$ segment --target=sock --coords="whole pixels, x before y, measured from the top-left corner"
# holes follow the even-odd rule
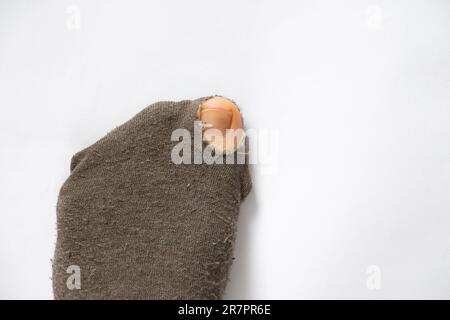
[[[211,97],[177,102],[158,102],[146,108],[130,120],[112,131],[92,145],[74,155],[71,162],[70,175],[61,188],[57,205],[57,239],[53,264],[53,286],[55,299],[220,299],[224,292],[230,266],[233,260],[232,253],[240,204],[252,188],[247,163],[239,164],[175,164],[170,157],[178,141],[170,141],[174,129],[183,128],[190,134],[189,143],[194,143],[195,123],[199,106]]]

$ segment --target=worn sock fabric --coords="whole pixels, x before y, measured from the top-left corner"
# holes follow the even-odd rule
[[[228,277],[229,268],[233,260],[232,254],[240,203],[250,191],[251,185],[247,164],[174,164],[171,159],[172,148],[178,143],[170,140],[173,129],[184,128],[190,131],[193,140],[198,107],[206,98],[176,102],[158,102],[146,108],[130,120],[112,131],[92,145],[74,155],[71,162],[71,173],[61,188],[57,205],[57,239],[53,265],[53,286],[55,299],[218,299],[222,297]],[[75,270],[80,277],[74,280]]]

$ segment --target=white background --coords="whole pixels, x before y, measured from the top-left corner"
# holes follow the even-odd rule
[[[332,1],[210,1],[34,1],[0,0],[0,298],[52,298],[51,263],[55,239],[55,205],[59,188],[67,177],[71,155],[92,143],[148,105],[159,100],[191,99],[212,94],[222,94],[235,99],[242,108],[248,128],[269,130],[276,137],[270,162],[253,167],[254,190],[242,207],[234,263],[226,298],[369,298],[450,298],[450,1],[384,1],[376,0]]]

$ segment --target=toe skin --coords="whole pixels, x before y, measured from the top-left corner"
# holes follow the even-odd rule
[[[214,144],[218,144],[207,137],[209,137],[207,130],[212,128],[220,130],[223,136],[222,142],[226,140],[225,134],[227,129],[237,130],[238,129],[243,129],[243,124],[241,115],[239,110],[235,103],[226,98],[217,96],[207,100],[200,105],[198,111],[198,117],[206,125],[204,134],[208,142]],[[224,151],[231,151],[236,150],[238,138],[230,140],[226,142],[226,145],[215,145],[215,148]]]

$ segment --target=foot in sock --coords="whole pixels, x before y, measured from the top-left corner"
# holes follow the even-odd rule
[[[72,159],[70,175],[60,190],[57,207],[57,240],[53,265],[53,284],[55,299],[217,299],[222,297],[228,277],[228,271],[233,259],[232,254],[240,203],[252,189],[247,164],[176,164],[171,161],[171,153],[176,142],[171,141],[172,132],[179,128],[187,129],[194,136],[194,122],[199,120],[223,133],[230,128],[244,128],[238,107],[231,101],[221,97],[208,97],[177,102],[158,102],[148,107],[92,145],[74,155]],[[73,265],[79,272],[79,286],[70,286]],[[214,145],[215,149],[232,153],[237,148],[224,145]],[[205,131],[206,144],[218,141],[209,141]]]

